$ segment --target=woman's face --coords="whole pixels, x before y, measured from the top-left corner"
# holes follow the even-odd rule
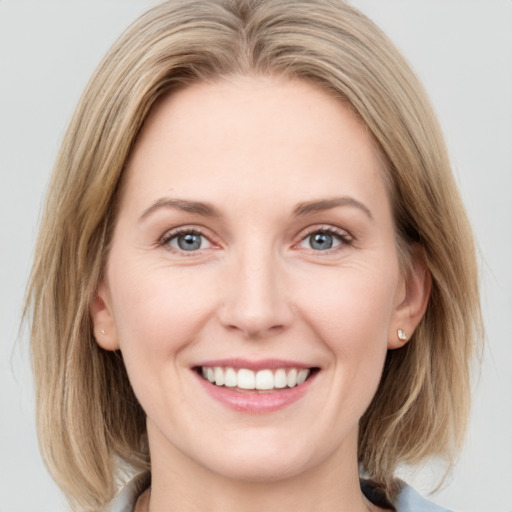
[[[153,466],[170,459],[229,477],[261,481],[285,477],[343,460],[356,461],[358,422],[377,390],[387,349],[398,347],[397,328],[413,330],[408,286],[399,267],[393,221],[382,169],[368,130],[345,105],[310,83],[273,78],[236,77],[229,80],[197,84],[166,97],[155,106],[141,132],[128,163],[118,217],[104,279],[92,309],[97,340],[105,349],[120,349],[135,393],[146,413]]]

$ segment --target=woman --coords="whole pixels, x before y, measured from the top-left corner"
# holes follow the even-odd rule
[[[475,260],[471,234],[451,173],[440,131],[421,86],[389,40],[361,13],[339,1],[218,1],[165,2],[140,18],[113,47],[93,77],[77,109],[59,155],[46,203],[29,293],[33,311],[32,349],[38,393],[38,420],[43,453],[53,475],[77,510],[104,510],[126,473],[143,472],[111,506],[111,510],[253,510],[270,507],[282,510],[416,510],[429,505],[393,476],[399,463],[415,464],[437,454],[451,461],[461,443],[468,410],[468,367],[480,321]]]

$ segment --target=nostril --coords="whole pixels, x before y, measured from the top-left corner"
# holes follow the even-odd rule
[[[256,340],[263,339],[269,336],[277,334],[286,327],[282,324],[270,324],[263,319],[259,318],[260,319],[246,319],[237,323],[233,323],[226,325],[227,329],[234,332],[239,332],[249,339]]]
[[[218,317],[223,326],[231,331],[237,331],[252,339],[262,338],[270,334],[274,335],[282,330],[291,323],[293,318],[292,309],[285,295],[278,285],[277,280],[268,274],[270,265],[262,266],[260,261],[258,268],[253,268],[251,272],[247,271],[239,278],[231,279],[224,290],[225,296],[221,306],[217,310]]]

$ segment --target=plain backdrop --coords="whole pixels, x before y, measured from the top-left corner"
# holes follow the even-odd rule
[[[467,443],[453,474],[431,499],[457,511],[512,511],[510,492],[512,485],[512,2],[508,0],[361,0],[353,1],[387,32],[410,61],[427,88],[444,129],[456,174],[476,235],[480,253],[483,304],[487,335],[483,367],[474,391],[474,406]],[[76,103],[93,69],[121,31],[153,2],[149,0],[0,0],[0,512],[62,512],[69,508],[45,470],[38,451],[34,422],[34,401],[26,335],[17,338],[22,301],[28,275],[43,197],[59,144]],[[431,491],[442,470],[435,462],[419,471],[403,473],[423,494]]]

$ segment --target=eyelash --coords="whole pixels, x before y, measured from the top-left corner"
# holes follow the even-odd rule
[[[178,253],[182,255],[189,256],[193,256],[200,251],[186,251],[170,246],[171,240],[180,236],[189,234],[193,235],[197,235],[202,237],[206,239],[212,244],[214,244],[209,237],[204,234],[200,229],[194,228],[180,228],[168,232],[162,236],[158,243],[159,246],[163,246],[166,250]]]
[[[331,253],[341,249],[345,246],[350,246],[354,244],[354,239],[347,231],[331,226],[322,226],[320,227],[316,226],[311,229],[303,236],[299,242],[299,244],[307,239],[313,235],[318,233],[330,235],[338,239],[340,244],[336,247],[324,250],[316,250],[312,248],[310,250],[316,254],[331,254]]]
[[[324,250],[309,249],[316,254],[329,254],[338,250],[344,246],[350,246],[354,244],[354,239],[347,231],[331,226],[317,226],[307,231],[294,246],[298,245],[313,235],[319,233],[330,235],[338,239],[340,243],[338,246]],[[197,235],[206,238],[211,244],[215,244],[201,229],[193,228],[179,228],[163,235],[157,245],[164,247],[169,251],[178,253],[187,256],[193,256],[202,250],[192,251],[184,251],[170,246],[171,240],[185,234]]]

